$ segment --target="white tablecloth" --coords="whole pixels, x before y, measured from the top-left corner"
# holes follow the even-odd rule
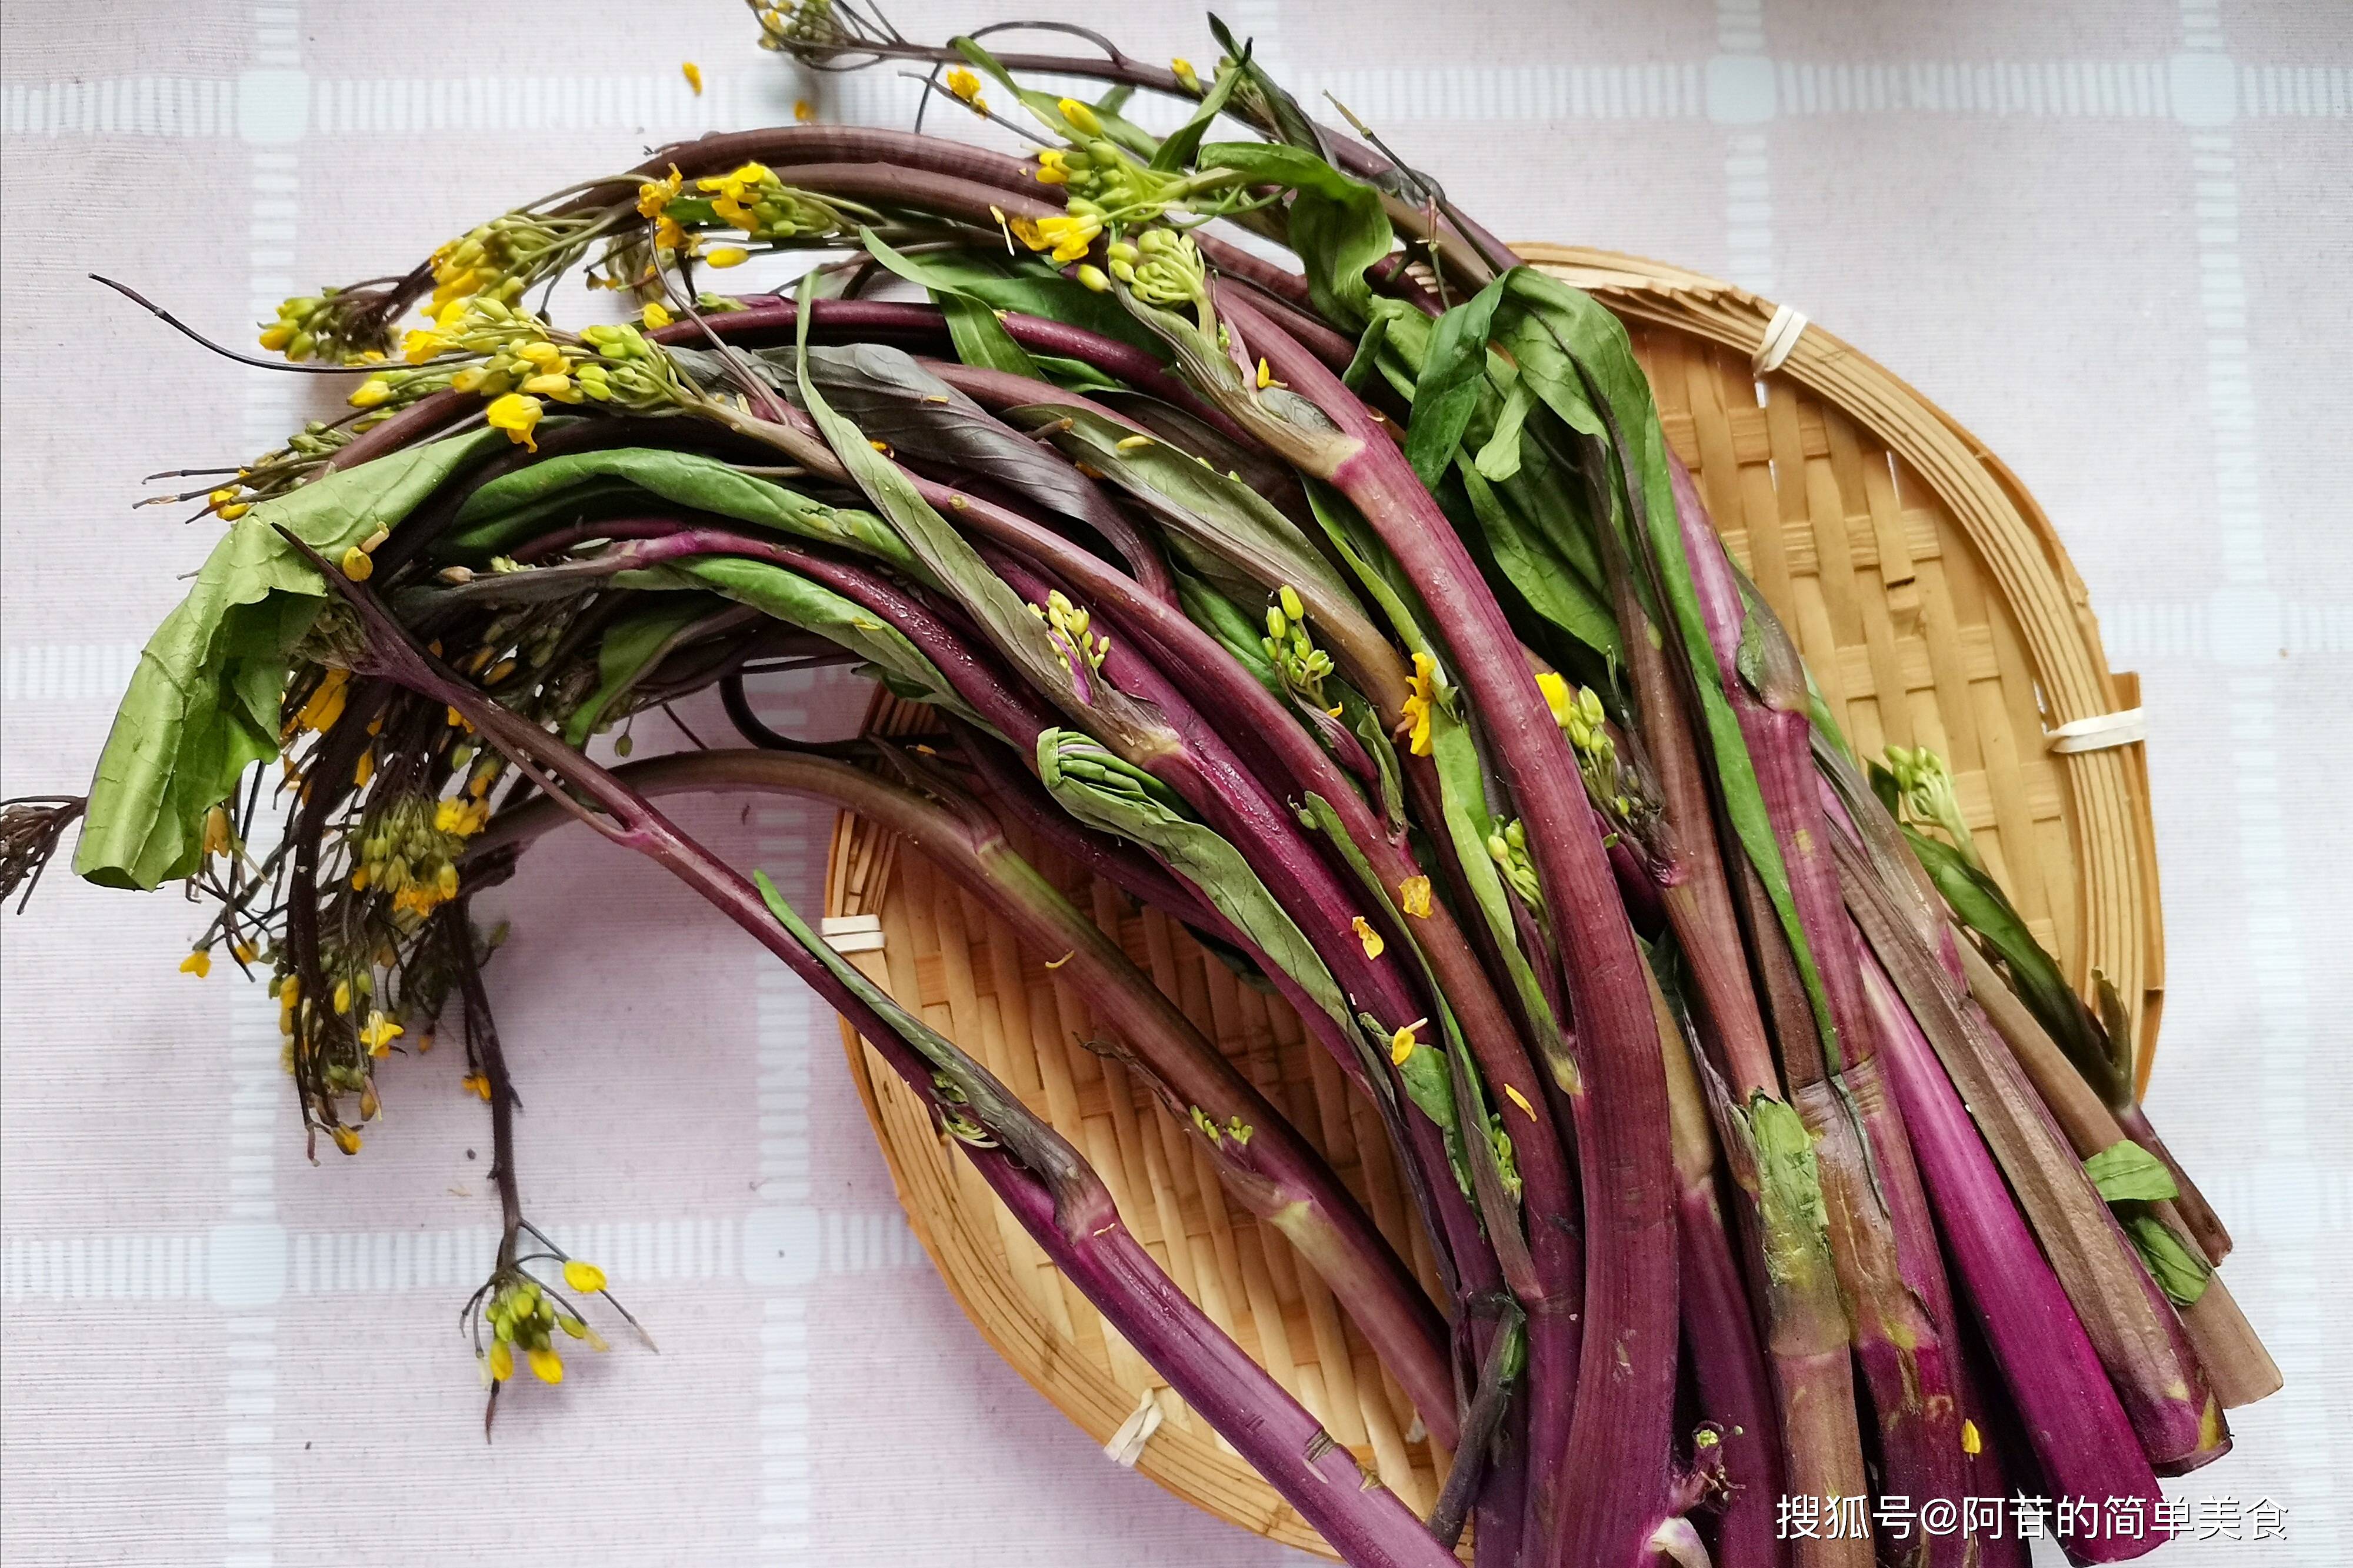
[[[99,892],[59,876],[5,926],[0,1548],[12,1564],[427,1564],[501,1557],[590,1563],[1268,1564],[1285,1556],[1117,1469],[987,1352],[913,1247],[851,1093],[831,1017],[660,876],[596,844],[551,847],[500,900],[517,934],[492,974],[523,1092],[522,1164],[532,1212],[607,1267],[664,1348],[579,1358],[563,1390],[518,1389],[489,1447],[456,1315],[491,1248],[485,1126],[448,1049],[385,1072],[389,1115],[358,1160],[303,1161],[268,1001],[228,977],[174,973],[201,917],[176,899]],[[2348,1303],[2347,807],[2353,575],[2347,310],[2353,15],[2333,4],[1846,0],[1238,1],[1229,17],[1305,96],[1330,88],[1500,231],[1657,254],[1792,302],[1928,391],[2012,463],[2053,514],[2101,615],[2112,661],[2144,674],[2171,977],[2153,1107],[2238,1236],[2228,1277],[2289,1377],[2284,1394],[2237,1418],[2238,1452],[2174,1489],[2286,1508],[2285,1540],[2178,1545],[2165,1562],[2340,1563],[2348,1523],[2327,1411],[2353,1409],[2353,1362],[2327,1325]],[[82,278],[120,276],[232,342],[290,291],[397,268],[480,217],[687,132],[772,121],[805,97],[826,117],[905,123],[913,89],[886,73],[812,82],[753,46],[749,18],[729,3],[79,5],[10,0],[0,73],[5,792],[81,788],[135,652],[214,535],[128,506],[147,471],[233,461],[271,447],[309,409],[316,384],[208,358]],[[688,814],[724,850],[814,903],[829,818],[816,809],[720,806]],[[1137,55],[1216,55],[1190,7],[1036,6],[1113,28]],[[810,728],[852,723],[859,693],[831,683],[772,696],[772,716]],[[926,0],[891,10],[918,37],[1020,11]]]

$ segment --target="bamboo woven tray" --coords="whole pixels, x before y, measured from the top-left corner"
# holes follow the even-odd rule
[[[2161,1000],[2162,945],[2145,760],[2138,742],[2054,752],[2051,731],[2137,706],[2137,679],[2108,670],[2084,591],[2043,514],[2004,466],[1959,426],[1875,363],[1810,325],[1774,372],[1752,368],[1766,339],[1791,320],[1743,290],[1661,264],[1599,251],[1535,246],[1521,254],[1599,297],[1625,320],[1652,381],[1668,439],[1696,475],[1720,531],[1788,626],[1859,752],[1927,743],[1949,761],[1977,843],[2022,912],[2081,987],[2097,969],[2127,1001],[2146,1079]],[[1227,1204],[1206,1160],[1122,1065],[1088,1053],[1085,998],[1044,966],[1050,957],[1002,941],[972,901],[877,829],[844,815],[833,837],[827,895],[828,933],[892,994],[976,1054],[1079,1146],[1108,1182],[1129,1228],[1191,1295],[1413,1507],[1426,1509],[1449,1460],[1413,1426],[1412,1410],[1290,1247]],[[1171,1394],[1058,1275],[892,1075],[845,1029],[852,1068],[913,1228],[968,1316],[1000,1354],[1084,1429],[1175,1494],[1278,1542],[1322,1552],[1321,1539]],[[1100,921],[1324,1152],[1385,1231],[1430,1279],[1429,1261],[1372,1111],[1353,1100],[1283,1004],[1246,988],[1170,924],[1040,854],[1041,868]],[[901,734],[930,727],[923,710],[885,697],[869,729]]]

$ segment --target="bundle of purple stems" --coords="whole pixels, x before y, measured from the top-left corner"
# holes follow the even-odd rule
[[[469,1313],[494,1403],[561,1258],[526,1220],[473,900],[544,834],[575,823],[666,868],[796,972],[871,1042],[1037,1242],[1157,1373],[1353,1564],[1439,1564],[1466,1547],[1481,1565],[2023,1563],[2007,1499],[2091,1500],[2094,1521],[2062,1542],[2078,1562],[2120,1562],[2160,1545],[2158,1483],[2228,1451],[2225,1409],[2269,1394],[2278,1376],[2214,1273],[2230,1240],[2140,1110],[2121,1008],[2070,989],[1978,858],[1948,774],[1930,752],[1853,755],[1779,624],[1721,548],[1619,323],[1588,297],[1527,267],[1367,129],[1323,126],[1219,26],[1217,68],[1145,66],[1089,34],[1064,54],[918,46],[849,5],[757,6],[765,42],[821,68],[911,61],[952,113],[1026,113],[1037,151],[1016,157],[925,134],[804,124],[703,138],[488,222],[408,272],[289,301],[261,340],[305,373],[357,376],[353,412],[197,491],[227,532],[142,662],[89,794],[9,807],[5,886],[28,883],[79,816],[78,872],[115,887],[187,880],[216,911],[186,967],[224,957],[269,978],[309,1137],[358,1153],[385,1061],[422,1043],[454,992],[470,1090],[489,1101],[505,1241]],[[670,796],[754,792],[828,801],[899,834],[1086,995],[1095,1030],[1199,1144],[1229,1194],[1322,1276],[1453,1464],[1431,1518],[1418,1518],[1166,1278],[1079,1152],[1015,1094],[832,952],[755,869],[730,867],[662,813]],[[1016,845],[1038,844],[1182,926],[1283,1000],[1380,1117],[1436,1263],[1434,1289],[1392,1248],[1321,1154]],[[745,687],[771,671],[849,662],[939,716],[920,742],[802,742],[759,721]],[[715,686],[743,744],[599,763],[592,739]],[[630,324],[553,325],[553,287],[580,274],[638,313]],[[807,252],[797,286],[728,297],[713,280],[753,253]],[[1788,1500],[1859,1500],[1852,1531],[1790,1532]],[[1180,100],[1182,128],[1158,136],[1125,115],[1135,94]],[[1891,1503],[1970,1528],[1872,1531]],[[1024,87],[1035,77],[1100,83],[1088,100]]]

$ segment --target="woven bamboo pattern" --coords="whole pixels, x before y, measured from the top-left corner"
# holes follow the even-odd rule
[[[2084,592],[2042,513],[1998,460],[1905,384],[1811,324],[1775,371],[1752,370],[1775,306],[1699,275],[1612,253],[1534,245],[1521,254],[1599,297],[1625,320],[1651,379],[1668,440],[1696,477],[1721,532],[1793,633],[1857,751],[1925,743],[1947,756],[1987,862],[2079,987],[2104,974],[2133,1011],[2145,1077],[2161,1002],[2162,949],[2147,779],[2140,744],[2054,753],[2050,730],[2137,705],[2137,680],[2108,671]],[[852,955],[877,982],[972,1052],[1074,1142],[1104,1177],[1130,1229],[1185,1290],[1416,1509],[1432,1501],[1450,1458],[1421,1436],[1406,1402],[1320,1283],[1279,1239],[1231,1206],[1176,1123],[1116,1061],[1090,1052],[1087,1001],[1037,953],[1008,942],[959,890],[881,831],[845,815],[832,840],[826,913],[880,924],[881,945]],[[964,1310],[1001,1356],[1098,1440],[1108,1440],[1151,1400],[1160,1415],[1134,1466],[1176,1494],[1272,1540],[1321,1552],[1316,1535],[1166,1389],[1046,1261],[892,1076],[845,1029],[852,1068],[913,1227]],[[1284,1005],[1243,984],[1174,926],[1040,852],[1039,868],[1096,919],[1318,1147],[1428,1282],[1434,1276],[1374,1112],[1353,1097]],[[923,709],[883,697],[869,722],[875,733],[909,733],[929,727]]]

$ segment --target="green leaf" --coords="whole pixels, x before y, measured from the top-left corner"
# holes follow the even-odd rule
[[[1045,380],[1065,390],[1083,393],[1124,390],[1124,384],[1082,361],[1062,355],[1033,355],[1033,362]]]
[[[1388,618],[1409,653],[1437,651],[1422,628],[1422,611],[1419,595],[1402,569],[1346,497],[1318,480],[1303,481],[1310,506],[1335,552],[1356,578],[1364,594]]]
[[[450,530],[436,545],[437,557],[489,556],[543,528],[549,508],[572,492],[606,493],[596,481],[617,480],[674,503],[878,559],[898,571],[924,576],[913,553],[881,519],[860,510],[829,507],[701,453],[654,448],[619,447],[561,455],[494,479],[476,490],[460,509]]]
[[[2084,1161],[2084,1167],[2103,1198],[2112,1203],[2131,1200],[2149,1202],[2168,1201],[2179,1196],[2175,1177],[2160,1161],[2130,1140],[2122,1140]]]
[[[1018,312],[1085,329],[1142,349],[1166,363],[1170,353],[1157,337],[1129,316],[1114,298],[1090,290],[1037,258],[1016,258],[1002,253],[968,249],[925,254],[923,259],[928,275],[997,310]]]
[[[75,861],[77,873],[100,885],[148,889],[193,872],[200,860],[205,815],[231,794],[247,766],[277,754],[280,713],[291,651],[313,620],[328,591],[313,568],[276,530],[282,528],[331,560],[406,515],[464,466],[504,439],[498,432],[482,432],[402,451],[322,478],[259,505],[230,525],[199,572],[185,600],[163,621],[143,652],[99,761]]]
[[[980,1064],[948,1038],[914,1016],[834,950],[797,914],[765,871],[754,871],[753,880],[770,911],[800,946],[817,959],[836,983],[875,1014],[900,1039],[931,1066],[941,1101],[975,1121],[1032,1173],[1055,1186],[1088,1176],[1084,1166],[1071,1145]]]
[[[991,570],[972,545],[926,501],[909,477],[874,447],[863,431],[836,411],[816,384],[807,362],[808,310],[799,312],[797,346],[800,358],[797,379],[801,402],[851,478],[935,581],[945,584],[998,648],[1034,687],[1050,696],[1067,700],[1074,691],[1076,679],[1045,626],[1013,590]],[[1110,719],[1132,718],[1134,705],[1107,681],[1092,680],[1092,706]]]
[[[1117,547],[1131,540],[1134,526],[1112,500],[1074,467],[1017,431],[898,349],[883,344],[864,343],[807,351],[808,374],[839,414],[867,437],[883,440],[902,459],[913,458],[960,474],[982,476],[1017,495],[1089,525]],[[786,392],[797,403],[797,382]]]
[[[1609,447],[1620,467],[1631,540],[1655,564],[1669,635],[1680,638],[1683,658],[1694,672],[1725,810],[1788,935],[1832,1070],[1844,1063],[1820,971],[1796,910],[1787,869],[1745,739],[1725,692],[1683,542],[1667,463],[1667,449],[1647,378],[1634,354],[1623,323],[1589,295],[1525,266],[1505,275],[1511,306],[1503,334],[1524,381],[1570,429]],[[1616,518],[1594,518],[1595,528],[1620,526]]]
[[[897,679],[896,690],[919,692],[928,700],[985,729],[991,729],[959,696],[943,673],[896,628],[863,606],[782,566],[744,557],[702,557],[618,574],[614,580],[617,586],[648,590],[707,589],[791,625],[823,637],[859,655]]]
[[[617,620],[606,633],[598,650],[599,686],[565,722],[563,738],[576,748],[596,731],[602,716],[625,696],[646,668],[667,650],[677,635],[709,612],[711,602],[707,595],[694,595],[677,598],[664,597]]]
[[[2192,1306],[2202,1297],[2214,1273],[2211,1265],[2156,1214],[2144,1210],[2121,1215],[2124,1229],[2156,1283],[2170,1300],[2181,1307]]]
[[[1486,810],[1485,773],[1469,728],[1440,706],[1432,712],[1431,741],[1440,790],[1443,828],[1452,846],[1456,863],[1509,974],[1525,1016],[1532,1022],[1540,1064],[1565,1093],[1579,1093],[1582,1079],[1546,992],[1522,946],[1509,892],[1486,845],[1494,826]]]
[[[1514,380],[1490,437],[1477,455],[1474,465],[1481,477],[1499,484],[1514,478],[1520,472],[1522,429],[1535,402],[1524,381]]]
[[[1250,69],[1250,47],[1247,43],[1234,64],[1222,70],[1191,118],[1179,130],[1166,140],[1151,156],[1149,168],[1167,174],[1181,171],[1192,163],[1204,138]]]
[[[1092,411],[1060,405],[1033,405],[1006,410],[1006,422],[1042,432],[1069,457],[1084,462],[1145,505],[1164,525],[1234,565],[1245,577],[1271,590],[1288,584],[1333,604],[1353,604],[1352,593],[1337,573],[1287,516],[1250,486],[1209,467],[1178,447],[1155,438],[1140,446],[1122,447],[1134,433]]]
[[[2068,984],[2055,961],[2039,943],[1997,882],[1951,846],[1905,826],[1905,837],[1956,918],[1991,947],[2003,963],[2017,994],[2091,1085],[2110,1106],[2132,1103],[2130,1071],[2120,1072],[2105,1032]],[[1874,766],[1873,788],[1884,771]]]
[[[1322,132],[1292,95],[1273,80],[1261,66],[1250,59],[1250,42],[1238,43],[1224,22],[1213,15],[1208,18],[1212,33],[1227,58],[1245,62],[1244,73],[1250,94],[1263,105],[1273,132],[1283,142],[1322,155],[1327,151]]]
[[[1449,310],[1438,319],[1414,393],[1405,454],[1426,487],[1434,490],[1446,472],[1486,388],[1490,338],[1496,310],[1504,297],[1505,279],[1499,278],[1466,302]],[[1375,318],[1375,329],[1386,332],[1386,315]]]
[[[1345,175],[1314,153],[1294,146],[1251,142],[1225,142],[1204,145],[1196,163],[1203,172],[1217,166],[1235,171],[1250,185],[1277,185],[1295,192],[1289,208],[1290,241],[1306,269],[1313,302],[1326,319],[1362,325],[1372,317],[1372,290],[1365,272],[1389,255],[1395,238],[1378,191]]]
[[[1250,943],[1347,1032],[1356,1026],[1342,990],[1314,947],[1237,848],[1215,832],[1184,813],[1156,781],[1076,732],[1048,728],[1039,737],[1036,755],[1041,782],[1065,809],[1079,821],[1131,840],[1151,850],[1198,892]]]
[[[1252,620],[1228,595],[1199,576],[1178,568],[1172,572],[1181,605],[1187,617],[1209,634],[1271,693],[1287,701],[1290,697],[1278,671],[1264,652],[1260,624]]]
[[[1017,343],[987,301],[954,280],[953,275],[897,251],[871,229],[860,229],[860,237],[868,252],[893,273],[926,289],[943,310],[958,358],[965,363],[1038,379],[1042,375],[1037,362]]]
[[[1608,662],[1617,662],[1621,649],[1615,617],[1543,535],[1527,529],[1516,510],[1493,489],[1473,462],[1458,451],[1454,463],[1467,499],[1498,570],[1535,613]]]
[[[1380,363],[1388,345],[1392,321],[1397,319],[1395,311],[1375,310],[1363,332],[1350,363],[1342,375],[1343,384],[1352,391],[1361,393]]]
[[[1052,136],[1082,145],[1093,138],[1071,123],[1058,107],[1062,96],[1024,87],[987,48],[969,37],[958,36],[950,39],[950,46],[1018,101]],[[1113,118],[1103,121],[1106,133],[1117,131],[1115,110]],[[1147,136],[1145,146],[1129,149],[1147,156],[1152,148]]]

